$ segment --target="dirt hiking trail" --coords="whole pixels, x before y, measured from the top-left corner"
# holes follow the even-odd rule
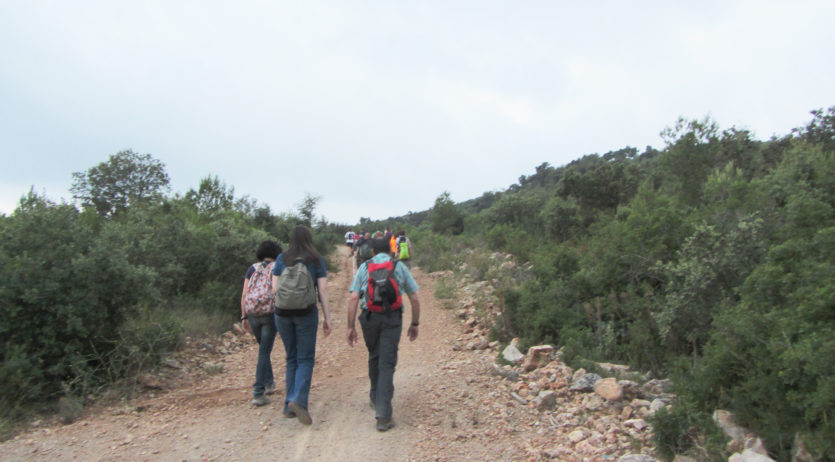
[[[489,373],[498,351],[490,349],[473,351],[461,348],[466,327],[452,310],[442,308],[433,296],[433,278],[414,268],[422,307],[418,339],[411,343],[403,333],[395,376],[394,417],[397,426],[385,433],[375,430],[375,414],[368,401],[367,352],[361,341],[351,349],[346,342],[348,291],[353,271],[347,248],[341,248],[334,260],[340,270],[329,272],[329,292],[333,332],[327,337],[319,330],[310,406],[313,424],[309,427],[282,416],[284,381],[284,351],[278,337],[272,354],[277,390],[268,406],[254,407],[251,403],[251,392],[258,347],[251,335],[224,334],[225,342],[219,348],[205,342],[191,369],[185,357],[166,369],[175,376],[160,379],[146,378],[140,394],[133,400],[87,409],[83,417],[68,426],[55,421],[42,423],[0,445],[0,461],[50,460],[55,461],[246,461],[258,460],[385,461],[544,460],[542,447],[560,447],[565,440],[550,432],[538,411],[507,397],[507,380]],[[411,311],[406,307],[403,325],[408,325]],[[206,363],[217,365],[212,374],[206,372]]]

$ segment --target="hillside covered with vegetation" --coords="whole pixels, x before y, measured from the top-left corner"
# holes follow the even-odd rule
[[[560,168],[544,163],[504,191],[489,192],[476,199],[456,205],[443,193],[430,211],[401,217],[402,226],[412,226],[421,266],[450,269],[472,255],[472,249],[483,248],[510,253],[531,265],[532,277],[502,285],[503,314],[494,327],[494,335],[503,342],[519,336],[523,344],[551,343],[562,347],[567,361],[619,361],[660,376],[673,377],[680,399],[674,411],[658,415],[656,429],[659,448],[671,454],[693,445],[720,447],[713,437],[710,415],[717,407],[735,411],[742,423],[765,437],[770,451],[787,461],[796,438],[826,460],[835,460],[835,428],[832,421],[835,404],[835,108],[814,111],[811,122],[783,137],[760,142],[738,128],[722,130],[710,120],[682,121],[662,133],[667,146],[661,150],[627,148],[601,155],[587,155]]]
[[[359,227],[405,229],[415,245],[415,262],[425,270],[460,269],[463,261],[479,278],[479,252],[504,251],[529,264],[530,272],[520,279],[491,281],[502,295],[502,313],[493,327],[493,337],[504,342],[518,336],[523,346],[549,342],[562,348],[566,362],[617,361],[674,381],[679,399],[672,411],[660,412],[655,421],[658,448],[670,455],[692,446],[721,447],[709,417],[715,408],[735,411],[742,423],[765,438],[770,451],[785,461],[799,440],[825,461],[835,452],[835,236],[835,107],[814,111],[810,123],[782,137],[756,141],[746,130],[720,128],[710,120],[681,120],[663,132],[666,145],[662,150],[626,148],[601,155],[590,154],[558,168],[544,163],[509,188],[456,204],[447,192],[439,195],[432,209],[378,222],[362,218]],[[0,425],[7,434],[10,423],[60,398],[83,404],[103,387],[147,369],[189,335],[216,333],[235,320],[243,274],[259,242],[269,237],[284,243],[291,227],[300,222],[314,227],[319,250],[333,249],[349,226],[315,219],[316,197],[302,197],[297,214],[276,214],[253,199],[235,197],[233,189],[211,176],[183,195],[170,195],[164,165],[150,156],[123,151],[87,171],[73,174],[75,204],[55,203],[30,191],[10,216],[0,216]]]

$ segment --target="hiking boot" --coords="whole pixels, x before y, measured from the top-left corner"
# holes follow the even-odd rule
[[[270,385],[267,385],[265,388],[265,392],[263,392],[267,395],[271,395],[275,393],[276,388],[274,383]]]
[[[258,395],[253,398],[252,403],[253,405],[258,406],[262,406],[270,403],[270,399],[265,395]]]
[[[294,402],[289,402],[288,406],[298,419],[301,424],[308,425],[312,425],[312,419],[307,409]]]
[[[384,432],[394,427],[395,425],[393,419],[377,418],[376,429],[381,432]]]
[[[285,418],[295,418],[296,416],[296,414],[292,411],[287,408],[285,408],[282,412],[282,416]]]

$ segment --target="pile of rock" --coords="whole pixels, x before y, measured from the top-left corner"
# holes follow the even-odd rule
[[[489,373],[502,377],[506,395],[517,406],[524,406],[539,414],[539,420],[544,426],[541,430],[547,437],[536,443],[538,457],[560,460],[612,460],[636,462],[655,461],[651,426],[646,419],[663,407],[668,406],[674,397],[669,391],[670,382],[655,380],[641,384],[624,378],[633,375],[627,366],[605,363],[598,364],[598,369],[611,377],[605,378],[581,369],[575,371],[560,360],[560,352],[550,345],[533,346],[524,354],[519,350],[518,339],[514,339],[501,353],[504,365],[493,364]],[[464,333],[453,346],[453,350],[481,352],[488,354],[498,353],[499,342],[488,340],[490,327],[501,317],[501,306],[494,294],[494,284],[483,281],[473,282],[465,279],[459,287],[456,314],[465,325]],[[512,273],[518,270],[509,258],[498,258],[500,270]],[[435,273],[436,278],[450,278],[450,274]],[[617,459],[611,458],[612,454],[626,454]]]
[[[557,440],[568,441],[573,447],[562,446],[547,453],[551,458],[573,457],[583,454],[592,455],[600,452],[601,445],[605,447],[608,454],[615,454],[631,448],[637,440],[646,448],[652,447],[652,429],[646,418],[669,404],[675,396],[668,392],[670,381],[651,380],[643,385],[633,381],[613,377],[605,378],[582,369],[574,370],[562,362],[552,346],[542,345],[531,347],[526,354],[521,354],[515,340],[502,351],[503,360],[516,365],[494,366],[494,373],[508,379],[507,390],[512,399],[544,413],[556,428]],[[606,370],[608,366],[613,366],[624,375],[630,371],[627,366],[601,364],[599,369]],[[651,457],[652,450],[648,452],[645,457]]]

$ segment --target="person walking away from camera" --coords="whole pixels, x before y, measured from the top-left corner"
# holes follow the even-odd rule
[[[389,245],[385,239],[376,239],[374,243],[375,256],[358,269],[350,287],[347,341],[352,348],[358,338],[355,323],[358,318],[369,355],[368,370],[370,385],[369,399],[376,412],[376,427],[378,431],[386,431],[394,426],[392,403],[394,388],[393,381],[402,329],[403,315],[403,293],[407,294],[411,307],[411,322],[407,332],[410,341],[417,339],[420,314],[419,287],[406,266],[399,264],[388,255]],[[357,309],[362,299],[361,312],[357,318]],[[389,281],[381,285],[376,281]]]
[[[353,232],[354,231],[349,229],[346,233],[344,237],[345,237],[345,242],[347,247],[351,250],[351,254],[353,255],[353,248],[356,236],[357,235]]]
[[[259,345],[259,349],[255,373],[255,381],[253,385],[253,404],[257,406],[267,405],[270,401],[266,395],[274,394],[275,386],[274,376],[271,361],[271,354],[276,334],[276,328],[274,320],[274,304],[272,280],[272,273],[275,261],[282,250],[277,242],[269,240],[261,243],[256,252],[256,257],[258,261],[249,267],[245,275],[241,299],[241,321],[243,329],[251,332],[254,336]]]
[[[388,241],[390,250],[390,254],[393,259],[396,259],[397,243],[397,236],[394,234],[392,232],[388,238]]]
[[[296,417],[303,424],[308,425],[312,424],[308,401],[313,372],[318,321],[317,297],[322,304],[323,320],[323,330],[326,337],[330,334],[331,329],[327,291],[327,273],[324,259],[314,247],[312,233],[307,227],[299,225],[291,232],[289,248],[278,256],[273,271],[273,286],[275,290],[276,309],[275,318],[277,329],[285,348],[286,362],[286,390],[283,413],[285,417]]]
[[[361,230],[360,232],[356,234],[352,248],[352,254],[356,254],[356,252],[358,245],[361,240],[365,238],[367,232],[365,230]]]
[[[371,234],[367,231],[360,239],[356,241],[355,247],[356,251],[356,264],[358,269],[362,263],[373,257],[373,242],[371,238]]]
[[[405,234],[405,230],[400,230],[398,234],[396,245],[396,252],[395,259],[399,261],[407,266],[407,268],[411,269],[411,263],[412,249],[411,242]]]

